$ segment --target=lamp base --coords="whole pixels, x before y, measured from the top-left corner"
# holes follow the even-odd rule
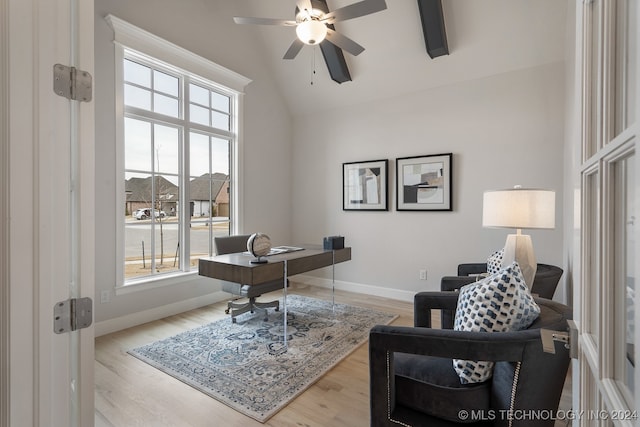
[[[518,263],[522,271],[525,282],[526,285],[531,289],[537,268],[537,263],[534,252],[531,238],[529,235],[517,234],[508,234],[505,245],[505,251],[503,259],[503,267],[510,265],[515,261]]]

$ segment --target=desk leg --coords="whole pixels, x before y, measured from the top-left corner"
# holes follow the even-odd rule
[[[283,273],[284,288],[283,295],[284,317],[283,323],[284,343],[285,347],[288,347],[287,340],[288,335],[287,332],[287,300],[286,302],[287,296],[287,260],[285,259],[283,263],[284,272]]]
[[[335,316],[335,250],[332,250],[332,307],[333,313]]]

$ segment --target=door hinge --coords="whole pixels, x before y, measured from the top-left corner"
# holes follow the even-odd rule
[[[89,327],[92,323],[92,299],[87,297],[85,298],[72,298],[65,301],[58,302],[54,307],[54,333],[60,334]]]
[[[576,359],[578,358],[578,330],[574,320],[568,320],[568,324],[569,326],[568,331],[563,332],[546,329],[540,329],[542,343],[544,352],[548,353],[555,354],[555,340],[564,343],[565,348],[569,350],[570,357]]]
[[[88,102],[92,100],[92,77],[90,73],[85,71],[79,70],[74,67],[71,67],[60,64],[55,64],[53,70],[53,89],[56,94],[71,100],[77,100],[83,102]]]

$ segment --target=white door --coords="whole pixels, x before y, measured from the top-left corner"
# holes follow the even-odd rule
[[[53,64],[73,66],[93,74],[93,37],[94,17],[92,0],[0,0],[1,117],[1,159],[0,213],[2,217],[0,291],[0,376],[0,426],[92,426],[94,422],[93,395],[94,332],[92,327],[63,334],[54,333],[54,304],[75,297],[94,297],[94,195],[93,102],[71,101],[53,92]]]
[[[639,425],[640,395],[637,391],[640,378],[634,362],[640,359],[636,344],[640,335],[635,326],[640,303],[640,298],[636,298],[637,278],[640,271],[638,236],[640,232],[640,167],[638,71],[639,25],[640,18],[638,0],[577,0],[577,48],[582,87],[582,141],[580,165],[581,227],[580,279],[576,281],[579,308],[577,318],[580,330],[580,353],[574,376],[578,393],[574,393],[575,424],[587,426]]]

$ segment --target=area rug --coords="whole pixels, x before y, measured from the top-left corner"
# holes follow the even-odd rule
[[[368,339],[369,330],[376,324],[388,324],[398,316],[369,309],[341,304],[290,294],[287,298],[288,321],[286,346],[283,337],[283,307],[279,313],[270,308],[267,322],[263,316],[249,313],[238,316],[238,322],[234,324],[226,318],[129,351],[134,356],[250,417],[262,422],[266,421]]]

